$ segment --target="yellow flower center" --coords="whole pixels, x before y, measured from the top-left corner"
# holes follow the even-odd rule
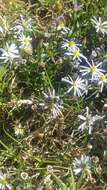
[[[100,73],[100,80],[102,81],[106,80],[106,76],[102,73],[101,75]]]
[[[90,67],[90,71],[93,73],[97,71],[97,67],[94,65]]]
[[[23,40],[24,43],[27,44],[30,42],[30,39],[27,37],[26,36]]]
[[[76,88],[78,87],[78,84],[75,80],[73,83],[73,87]]]
[[[26,28],[26,21],[23,21],[22,24],[23,27]]]
[[[3,178],[0,180],[0,184],[5,185],[7,184],[7,182],[6,178]]]
[[[74,41],[70,41],[69,44],[70,48],[71,47],[75,45],[75,42]]]
[[[86,123],[89,125],[90,124],[92,119],[90,115],[86,117]]]
[[[66,26],[65,25],[64,21],[60,21],[59,25],[62,29]]]
[[[79,50],[75,50],[74,52],[74,56],[77,57],[79,57],[80,53]]]
[[[104,54],[103,57],[105,59],[107,59],[107,54]]]

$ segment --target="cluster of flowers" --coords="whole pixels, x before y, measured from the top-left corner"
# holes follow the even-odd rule
[[[85,94],[87,94],[88,90],[92,88],[94,86],[91,86],[97,84],[100,92],[103,92],[103,88],[107,85],[107,73],[105,69],[104,68],[104,64],[106,63],[107,59],[107,54],[104,50],[103,48],[98,48],[94,51],[92,53],[90,61],[82,54],[80,48],[82,45],[78,43],[78,42],[75,38],[70,39],[70,40],[66,39],[62,44],[62,48],[65,52],[64,51],[64,56],[68,56],[71,61],[72,68],[73,67],[77,69],[77,74],[73,74],[75,75],[73,77],[69,76],[62,79],[62,81],[63,81],[69,85],[69,88],[65,94],[71,92],[72,92],[73,96],[76,97],[82,96]],[[84,172],[85,172],[85,174],[91,178],[91,169],[92,165],[90,157],[82,154],[80,158],[75,158],[72,164],[75,175],[79,175]],[[79,127],[78,129],[83,131],[84,130],[88,130],[89,134],[91,134],[94,125],[96,121],[103,118],[97,115],[93,116],[89,109],[89,107],[86,107],[86,112],[82,115],[78,115],[78,117],[82,123]],[[93,17],[91,20],[93,25],[95,28],[97,33],[101,33],[104,37],[107,33],[107,21],[103,22],[99,16],[99,18]],[[64,22],[60,21],[59,24],[58,30],[63,30],[63,33],[67,33],[69,30],[64,26]],[[102,53],[102,57],[98,58],[96,57]]]
[[[101,59],[97,59],[97,55],[96,51],[92,51],[92,57],[93,55],[94,59],[88,60],[87,57],[82,54],[81,49],[82,45],[78,43],[78,41],[74,38],[71,39],[67,39],[63,42],[61,47],[64,51],[64,56],[70,59],[71,61],[71,65],[75,68],[76,68],[78,72],[72,77],[70,76],[63,78],[61,80],[69,85],[69,87],[66,93],[70,93],[71,92],[74,97],[79,97],[84,95],[88,93],[88,91],[93,85],[97,84],[100,92],[103,92],[104,86],[106,86],[107,84],[106,71],[104,68],[104,64],[106,61],[107,56],[104,54],[100,62],[98,61]],[[13,30],[16,42],[17,43],[10,43],[12,44],[7,43],[5,44],[5,48],[0,48],[0,62],[3,63],[11,62],[14,60],[20,59],[20,49],[25,49],[32,45],[31,44],[32,39],[30,35],[29,35],[32,30],[31,18],[27,21],[25,17],[21,16],[21,19],[12,30]],[[63,103],[59,96],[56,95],[54,89],[50,89],[49,88],[48,93],[43,93],[44,95],[44,102],[40,103],[39,105],[43,107],[45,109],[49,109],[53,118],[57,118],[57,117],[62,115],[61,111],[63,107],[62,105]],[[86,111],[83,115],[85,116],[81,115],[78,116],[82,123],[79,127],[78,129],[83,131],[84,130],[88,130],[89,134],[91,134],[93,126],[97,120],[103,118],[97,115],[93,116],[90,112],[88,107],[86,107]],[[75,159],[73,163],[74,171],[76,175],[82,172],[82,168],[84,165],[89,171],[91,166],[90,159],[88,156],[82,155],[80,159]],[[101,18],[99,18],[93,17],[91,20],[95,28],[97,33],[101,33],[106,36],[107,30],[107,22],[102,22]],[[69,28],[65,27],[64,22],[59,20],[59,24],[57,28],[58,31],[69,32]],[[4,29],[0,26],[0,32],[3,33]],[[7,185],[6,181],[5,184],[1,176],[1,179],[0,184],[2,180],[3,182],[3,184]],[[3,189],[4,188],[2,184],[1,189]],[[8,188],[9,190],[9,186],[7,186]]]
[[[73,96],[82,96],[85,94],[87,94],[88,90],[93,88],[93,84],[95,86],[96,84],[99,88],[99,92],[102,92],[104,88],[107,84],[107,74],[105,69],[104,68],[104,64],[106,61],[106,54],[103,55],[103,57],[98,58],[97,54],[98,50],[100,54],[101,48],[97,48],[97,50],[93,51],[91,56],[90,60],[86,59],[88,58],[82,54],[80,48],[82,45],[78,43],[76,39],[72,39],[68,40],[68,39],[62,43],[62,47],[65,52],[64,51],[64,56],[66,56],[71,60],[71,64],[72,66],[77,68],[77,75],[76,73],[73,77],[69,76],[62,79],[62,81],[66,82],[70,87],[66,93],[72,92],[73,94]],[[98,21],[96,17],[94,17],[93,19],[92,17],[92,22],[95,24],[96,32],[102,32],[103,35],[107,33],[107,22],[101,22],[101,18],[100,17]]]
[[[11,64],[14,59],[15,61],[21,58],[20,52],[20,48],[21,50],[25,50],[29,47],[31,47],[31,43],[32,39],[30,35],[28,34],[32,32],[32,24],[31,19],[26,20],[26,17],[22,16],[21,17],[21,18],[16,25],[17,26],[15,26],[11,29],[13,33],[14,39],[14,41],[10,43],[11,42],[6,42],[5,46],[4,48],[0,48],[0,61],[1,63],[5,63],[10,62]],[[6,29],[1,26],[0,27],[0,33],[4,33],[2,32]]]

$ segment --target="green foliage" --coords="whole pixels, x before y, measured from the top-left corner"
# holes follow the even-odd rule
[[[107,155],[106,147],[107,143],[106,138],[107,136],[106,129],[102,128],[102,123],[98,123],[98,132],[96,128],[91,138],[88,133],[78,131],[78,121],[77,117],[88,104],[91,107],[93,111],[99,113],[101,108],[101,113],[106,115],[103,109],[106,102],[106,92],[98,97],[98,88],[90,90],[84,101],[84,97],[74,98],[68,94],[64,96],[64,91],[66,87],[61,81],[62,78],[73,73],[72,69],[70,66],[70,60],[68,60],[62,56],[61,47],[62,42],[66,37],[70,38],[75,37],[81,42],[83,51],[88,55],[92,50],[102,44],[106,44],[104,40],[93,31],[90,19],[94,16],[100,16],[106,20],[107,16],[107,0],[82,0],[78,1],[74,0],[55,0],[17,1],[4,1],[0,7],[0,26],[2,26],[5,32],[2,35],[0,32],[0,48],[5,47],[7,40],[10,44],[14,42],[19,46],[18,36],[16,39],[13,30],[13,28],[20,18],[20,15],[24,15],[27,19],[32,18],[33,32],[26,30],[26,34],[32,36],[32,41],[31,46],[23,50],[19,48],[21,59],[19,62],[5,63],[0,62],[0,166],[3,173],[9,174],[9,182],[15,190],[27,190],[31,189],[38,190],[42,189],[47,190],[107,190],[107,171],[106,167]],[[57,118],[50,118],[50,110],[41,108],[41,104],[43,104],[44,96],[43,92],[47,92],[47,88],[54,88],[57,94],[62,98],[64,107],[62,115]],[[82,174],[79,176],[75,176],[72,166],[72,162],[75,158],[79,158],[83,154],[89,154],[92,158],[94,155],[92,170],[92,176],[87,172],[89,174]],[[64,15],[65,23],[70,29],[68,36],[56,31],[57,19],[59,15]],[[44,181],[49,174],[51,179],[46,185]],[[29,100],[31,103],[23,103],[22,100]],[[75,3],[79,3],[79,7],[75,8]]]

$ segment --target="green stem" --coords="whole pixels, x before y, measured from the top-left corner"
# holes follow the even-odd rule
[[[47,79],[51,88],[53,88],[50,78],[47,72],[46,68],[45,67],[45,71]]]
[[[0,144],[7,150],[10,152],[10,150],[0,139]]]
[[[15,139],[14,140],[14,136],[13,138],[5,129],[3,125],[3,129],[6,135],[12,139],[14,141],[19,144],[20,142]]]

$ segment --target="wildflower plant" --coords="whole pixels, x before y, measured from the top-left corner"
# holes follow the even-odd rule
[[[105,190],[107,187],[106,156],[106,128],[107,120],[106,116],[107,100],[107,26],[106,1],[79,1],[75,0],[71,1],[67,0],[44,0],[38,1],[2,0],[0,7],[0,135],[0,161],[1,165],[0,180],[0,189],[6,190],[11,189],[33,189],[39,190],[46,189],[71,190],[94,189]],[[97,158],[98,162],[94,159]]]
[[[60,97],[55,94],[55,90],[53,89],[48,89],[48,92],[47,93],[43,92],[44,96],[44,101],[45,102],[38,104],[44,108],[42,109],[49,110],[51,112],[51,116],[54,118],[58,118],[57,117],[62,115],[62,111],[61,111],[63,107],[63,102],[60,98]]]
[[[78,117],[82,122],[82,123],[79,127],[78,129],[83,131],[84,130],[88,130],[89,135],[92,133],[93,127],[94,126],[96,121],[100,119],[101,119],[103,118],[97,115],[95,115],[93,116],[90,112],[89,107],[86,107],[86,111],[84,115],[78,115]]]
[[[16,45],[15,45],[13,42],[10,46],[7,42],[6,45],[5,49],[1,48],[0,49],[1,54],[0,59],[1,63],[7,63],[9,60],[11,62],[16,59],[19,59],[20,57],[19,51]]]
[[[93,25],[95,28],[97,33],[99,33],[106,34],[107,32],[107,21],[105,21],[103,22],[100,16],[99,18],[98,18],[94,16],[91,20],[93,24]]]
[[[81,156],[80,160],[79,158],[75,158],[73,162],[73,170],[75,174],[75,175],[79,175],[83,172],[86,173],[84,172],[89,173],[91,173],[91,161],[90,157],[85,155],[81,155]]]
[[[73,96],[81,96],[85,93],[87,92],[87,81],[83,79],[78,76],[76,79],[77,80],[73,80],[70,76],[67,78],[62,78],[62,81],[66,83],[70,86],[66,93],[68,93],[72,92],[73,94]]]
[[[10,190],[11,188],[12,187],[8,184],[6,174],[2,174],[1,172],[0,177],[0,189],[3,190],[7,190],[5,189]]]

